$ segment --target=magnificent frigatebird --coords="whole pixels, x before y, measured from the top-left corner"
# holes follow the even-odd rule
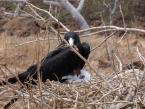
[[[69,46],[61,46],[56,49],[56,50],[49,52],[45,58],[43,59],[42,60],[39,66],[36,64],[33,65],[28,68],[25,72],[21,73],[16,77],[9,78],[7,81],[2,81],[0,84],[4,84],[4,85],[8,83],[14,84],[15,83],[18,81],[22,82],[20,83],[27,85],[25,84],[31,83],[35,84],[37,82],[34,80],[38,80],[38,75],[39,75],[42,82],[45,82],[47,79],[57,81],[64,82],[64,79],[61,78],[68,75],[79,75],[82,68],[84,67],[85,63]],[[68,43],[69,45],[73,47],[86,59],[87,59],[90,53],[90,48],[89,44],[85,42],[81,43],[79,36],[74,32],[69,32],[65,34],[64,38]],[[63,42],[64,43],[60,45],[64,45],[67,43]]]

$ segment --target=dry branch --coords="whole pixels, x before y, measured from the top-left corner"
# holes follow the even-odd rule
[[[39,8],[36,6],[32,4],[27,2],[27,5],[30,5],[31,7],[43,12],[47,13],[51,18],[63,27],[66,31],[70,31],[64,24],[57,19],[49,12],[43,9]]]
[[[22,2],[18,2],[14,13],[14,17],[19,16],[20,16],[21,12],[21,11],[25,6],[25,2],[27,1],[20,1]]]
[[[130,83],[127,78],[124,78],[123,81],[125,85],[125,86],[118,85],[119,83],[117,82],[118,80],[117,78],[113,78],[109,79],[110,83],[113,85],[114,81],[115,82],[117,83],[114,85],[118,87],[116,87],[111,91],[106,90],[107,87],[109,87],[105,85],[104,82],[99,83],[99,82],[97,79],[93,80],[89,83],[82,85],[69,85],[61,84],[57,82],[52,82],[48,81],[46,84],[42,84],[42,90],[41,88],[42,93],[41,97],[40,94],[38,86],[35,87],[30,90],[20,90],[16,89],[13,91],[17,94],[13,96],[13,98],[17,98],[16,97],[19,99],[18,103],[23,97],[23,101],[27,101],[27,103],[30,102],[30,107],[32,106],[31,104],[34,100],[41,108],[41,101],[43,101],[42,104],[48,108],[53,108],[54,105],[50,105],[50,104],[55,102],[55,107],[57,104],[57,102],[61,102],[65,108],[68,106],[72,108],[80,108],[84,107],[84,103],[86,104],[87,108],[91,108],[92,106],[96,106],[96,108],[99,108],[101,106],[106,106],[108,107],[104,109],[121,109],[129,107],[135,107],[136,104],[141,104],[143,105],[141,101],[142,99],[140,100],[136,98],[135,93],[136,95],[136,87],[135,87],[131,84],[135,81],[133,80],[132,79],[133,75],[132,72],[127,72],[121,77],[128,77],[132,80],[131,81]],[[101,91],[100,95],[98,92],[98,87],[100,83],[102,85],[99,89]],[[7,99],[12,97],[7,95],[5,98]],[[144,90],[143,89],[140,93],[144,94]],[[141,95],[140,94],[137,96],[141,97]],[[87,97],[85,101],[84,100],[85,97]],[[139,76],[139,72],[137,75]],[[107,79],[107,75],[105,78]],[[10,93],[10,90],[9,92],[6,93]],[[11,91],[13,90],[12,88]],[[3,96],[2,94],[1,97]]]
[[[99,43],[101,44],[99,44],[95,47],[90,50],[93,51],[97,49],[99,47],[104,43],[106,42],[104,41],[107,41],[111,36],[112,38],[113,34],[117,33],[115,32],[114,32],[108,36],[101,42]]]
[[[80,13],[84,5],[85,0],[80,0],[79,4],[77,8],[77,9]]]
[[[120,0],[115,0],[114,5],[111,11],[111,14],[112,16],[115,12],[117,8],[117,4],[119,1]]]
[[[78,9],[77,11],[77,9],[67,0],[57,0],[57,2],[55,1],[56,2],[52,1],[44,0],[43,3],[54,5],[58,6],[63,8],[71,14],[73,18],[77,23],[80,27],[81,29],[85,29],[89,28],[89,26],[84,18],[80,13],[79,11],[78,11],[79,10],[81,10],[84,4],[85,0],[81,0],[79,4]]]
[[[128,31],[128,32],[142,32],[142,33],[145,33],[145,30],[144,29],[138,29],[138,28],[124,28],[124,27],[118,27],[118,26],[98,26],[98,27],[92,27],[88,29],[84,29],[84,30],[78,30],[74,32],[82,33],[81,32],[91,31],[90,30],[96,30],[96,29],[111,29],[107,31]],[[102,31],[103,31],[103,30]],[[104,31],[105,31],[105,30]]]
[[[138,46],[137,49],[137,51],[136,49],[138,56],[143,63],[145,68],[145,58],[141,53],[139,50]],[[143,80],[145,77],[145,71],[142,75],[141,79],[139,80],[138,89],[139,89],[143,82]]]
[[[58,1],[62,6],[62,7],[70,13],[71,13],[72,17],[76,20],[77,24],[79,24],[79,25],[81,29],[85,29],[89,28],[89,26],[83,17],[79,12],[80,11],[76,11],[78,10],[67,0],[58,0]]]
[[[61,5],[56,1],[44,0],[43,1],[43,3],[49,5],[53,5],[59,7],[61,7]]]

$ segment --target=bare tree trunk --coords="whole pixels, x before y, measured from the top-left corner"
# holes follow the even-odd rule
[[[77,23],[80,27],[82,29],[88,29],[89,27],[89,26],[84,18],[80,13],[79,10],[80,12],[83,7],[84,3],[85,0],[81,0],[77,9],[67,0],[57,0],[55,1],[43,0],[43,3],[48,4],[49,4],[61,7],[63,8],[71,14],[73,18]]]
[[[49,4],[54,5],[60,7],[61,7],[60,3],[56,1],[43,0],[43,3],[46,4],[51,5]],[[80,12],[82,9],[84,5],[85,0],[80,0],[79,4],[77,8],[78,11]],[[70,1],[70,3],[71,3],[71,2]]]
[[[85,29],[89,28],[89,26],[84,18],[74,6],[67,0],[58,0],[58,1],[66,11],[67,11],[71,14],[74,19],[79,25],[81,29]]]
[[[78,11],[80,12],[82,9],[84,5],[85,0],[80,0],[79,4],[77,8]]]

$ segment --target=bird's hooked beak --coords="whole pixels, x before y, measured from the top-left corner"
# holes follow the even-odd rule
[[[72,38],[71,37],[68,41],[68,42],[70,45],[71,46],[75,45],[74,44],[74,39]]]

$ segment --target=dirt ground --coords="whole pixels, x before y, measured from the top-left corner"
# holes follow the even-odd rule
[[[53,32],[49,31],[47,32],[38,25],[37,21],[32,18],[28,17],[18,17],[16,18],[7,19],[1,18],[0,21],[0,65],[1,67],[0,74],[1,79],[7,78],[8,76],[21,72],[25,70],[31,65],[40,61],[43,57],[47,55],[48,52],[56,48],[56,46],[60,43],[57,39],[57,37]],[[123,64],[124,68],[127,68],[126,65],[131,63],[132,62],[136,62],[136,67],[140,69],[144,68],[142,67],[143,63],[137,61],[141,61],[138,55],[137,48],[137,46],[144,57],[145,55],[145,38],[144,40],[145,35],[144,34],[136,33],[127,33],[123,38],[121,37],[117,34],[115,34],[99,47],[96,50],[92,51],[90,55],[88,60],[90,64],[95,70],[104,74],[113,74],[111,73],[118,69],[118,64],[119,64],[116,57],[115,58],[116,55]],[[92,48],[93,48],[101,44],[101,42],[105,39],[105,35],[99,34],[87,37],[81,37],[81,41],[85,41],[89,43],[91,47]],[[86,69],[93,75],[96,76],[95,72],[92,71],[90,67],[87,64],[85,68]],[[109,58],[108,51],[110,55],[110,60]],[[50,40],[47,39],[50,38]]]

